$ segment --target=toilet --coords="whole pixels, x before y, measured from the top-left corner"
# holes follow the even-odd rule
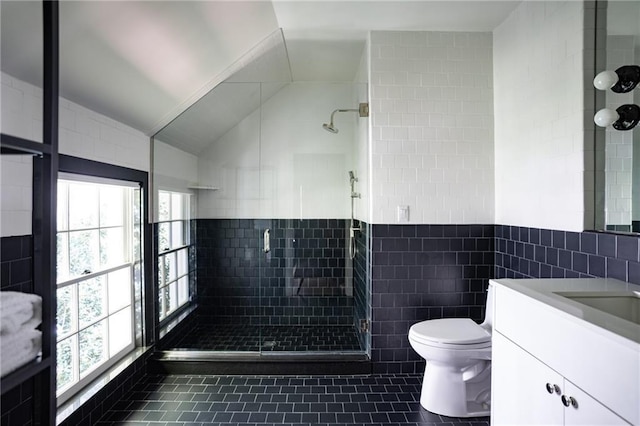
[[[493,301],[492,296],[492,283],[487,290],[487,299],[485,319],[481,325],[468,318],[456,318],[422,321],[411,326],[408,337],[411,347],[426,361],[426,365],[420,400],[421,406],[430,412],[451,417],[471,417],[486,416],[490,415],[491,361],[491,334]]]

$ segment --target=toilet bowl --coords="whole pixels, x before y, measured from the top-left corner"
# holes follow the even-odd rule
[[[485,320],[481,325],[468,318],[437,319],[419,322],[411,326],[408,337],[411,346],[426,362],[420,401],[422,407],[431,412],[451,417],[469,417],[486,416],[490,415],[491,360],[492,290],[490,285],[487,291],[487,306]]]

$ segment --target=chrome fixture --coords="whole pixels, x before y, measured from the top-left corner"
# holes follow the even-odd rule
[[[351,191],[351,198],[360,198],[360,193],[355,192],[355,183],[359,181],[358,180],[357,176],[356,178],[353,171],[349,171]]]
[[[270,246],[270,228],[269,230],[268,228],[264,230],[263,237],[263,252],[265,253],[269,253],[271,249]]]
[[[358,179],[355,175],[354,171],[349,171],[350,182],[351,192],[351,213],[349,241],[349,254],[351,259],[354,259],[357,252],[355,237],[355,231],[361,231],[360,226],[355,226],[354,207],[354,199],[361,197],[360,193],[355,192],[355,185]]]
[[[369,107],[368,103],[360,103],[358,109],[338,109],[334,110],[331,114],[329,123],[324,123],[323,126],[324,129],[332,133],[338,133],[339,131],[334,124],[334,117],[335,113],[340,112],[358,112],[360,117],[369,117]]]

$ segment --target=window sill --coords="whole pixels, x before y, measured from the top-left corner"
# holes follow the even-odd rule
[[[138,347],[133,350],[113,366],[82,389],[57,409],[56,424],[60,424],[99,392],[109,383],[114,380],[127,368],[140,358],[152,350],[152,347]]]
[[[159,336],[159,341],[163,338],[188,316],[197,309],[197,304],[191,302],[180,308],[161,321],[160,325]]]

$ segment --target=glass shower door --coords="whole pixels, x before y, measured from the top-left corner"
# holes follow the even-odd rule
[[[353,261],[349,254],[351,215],[351,198],[349,172],[354,170],[354,141],[358,115],[351,114],[335,118],[339,133],[326,132],[322,125],[332,111],[353,104],[353,84],[347,83],[307,82],[271,83],[262,82],[260,153],[260,214],[263,227],[261,245],[269,244],[268,252],[263,253],[260,271],[262,311],[262,354],[337,352],[360,352],[361,348],[357,335],[354,305]]]

